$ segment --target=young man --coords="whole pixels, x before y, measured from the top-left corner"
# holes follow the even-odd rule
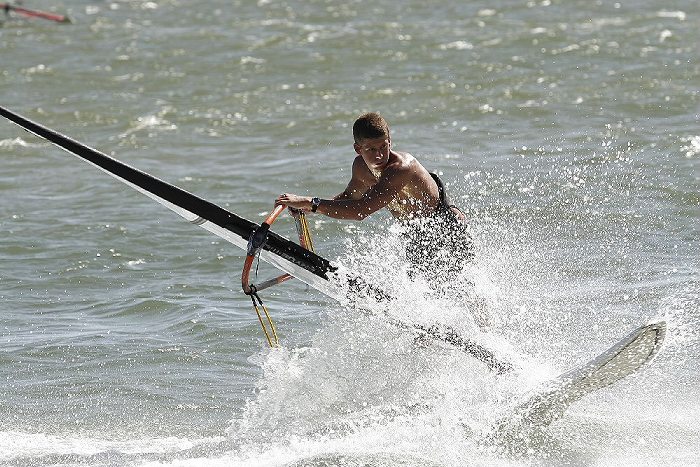
[[[360,116],[353,125],[354,149],[357,154],[353,162],[351,179],[344,191],[330,199],[283,193],[276,199],[275,205],[281,204],[339,219],[361,220],[384,207],[406,226],[405,233],[408,240],[407,256],[416,268],[428,277],[449,280],[449,276],[460,271],[463,263],[473,257],[471,237],[468,232],[464,214],[457,208],[449,204],[442,183],[436,175],[430,173],[410,154],[393,150],[388,123],[377,113],[372,112]]]

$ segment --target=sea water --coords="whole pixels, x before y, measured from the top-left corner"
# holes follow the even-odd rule
[[[492,327],[485,333],[472,320],[474,302],[436,293],[430,282],[408,275],[399,234],[387,215],[378,213],[361,223],[309,216],[317,252],[398,297],[388,308],[368,314],[293,281],[261,293],[279,330],[282,347],[268,349],[249,299],[238,288],[244,252],[183,220],[103,173],[2,119],[0,132],[0,464],[22,466],[223,465],[227,466],[696,465],[700,463],[699,281],[700,169],[700,13],[696,0],[423,2],[415,1],[60,1],[23,3],[27,7],[69,14],[71,25],[15,16],[4,18],[0,30],[0,104],[259,223],[282,191],[330,198],[345,188],[353,159],[351,124],[360,112],[378,110],[390,121],[395,149],[412,153],[429,169],[440,173],[452,198],[469,216],[478,255],[453,282],[487,305]],[[489,428],[525,394],[550,378],[597,355],[634,328],[654,318],[668,320],[667,338],[658,358],[631,377],[575,403],[560,422],[524,439],[492,439]],[[414,322],[446,324],[508,357],[519,369],[499,377],[465,352],[427,341],[385,322],[383,312]],[[281,216],[274,229],[293,238],[292,220]],[[278,273],[262,263],[257,273],[262,280]]]

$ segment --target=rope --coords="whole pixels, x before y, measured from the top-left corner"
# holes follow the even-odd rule
[[[279,341],[275,327],[267,308],[263,303],[256,291],[255,287],[251,284],[251,291],[250,295],[252,303],[258,317],[261,327],[270,347],[279,347]],[[260,312],[261,307],[263,311],[268,324],[266,325]],[[258,302],[256,305],[256,298]],[[269,332],[268,330],[268,326],[269,324]]]

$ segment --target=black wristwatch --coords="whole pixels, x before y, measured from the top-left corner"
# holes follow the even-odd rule
[[[313,197],[311,201],[311,212],[316,212],[320,204],[320,200],[321,201],[318,197]]]

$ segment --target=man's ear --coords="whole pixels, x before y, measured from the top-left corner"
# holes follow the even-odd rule
[[[360,148],[360,147],[356,142],[355,144],[354,142],[353,147],[355,151],[358,155],[361,155]]]

